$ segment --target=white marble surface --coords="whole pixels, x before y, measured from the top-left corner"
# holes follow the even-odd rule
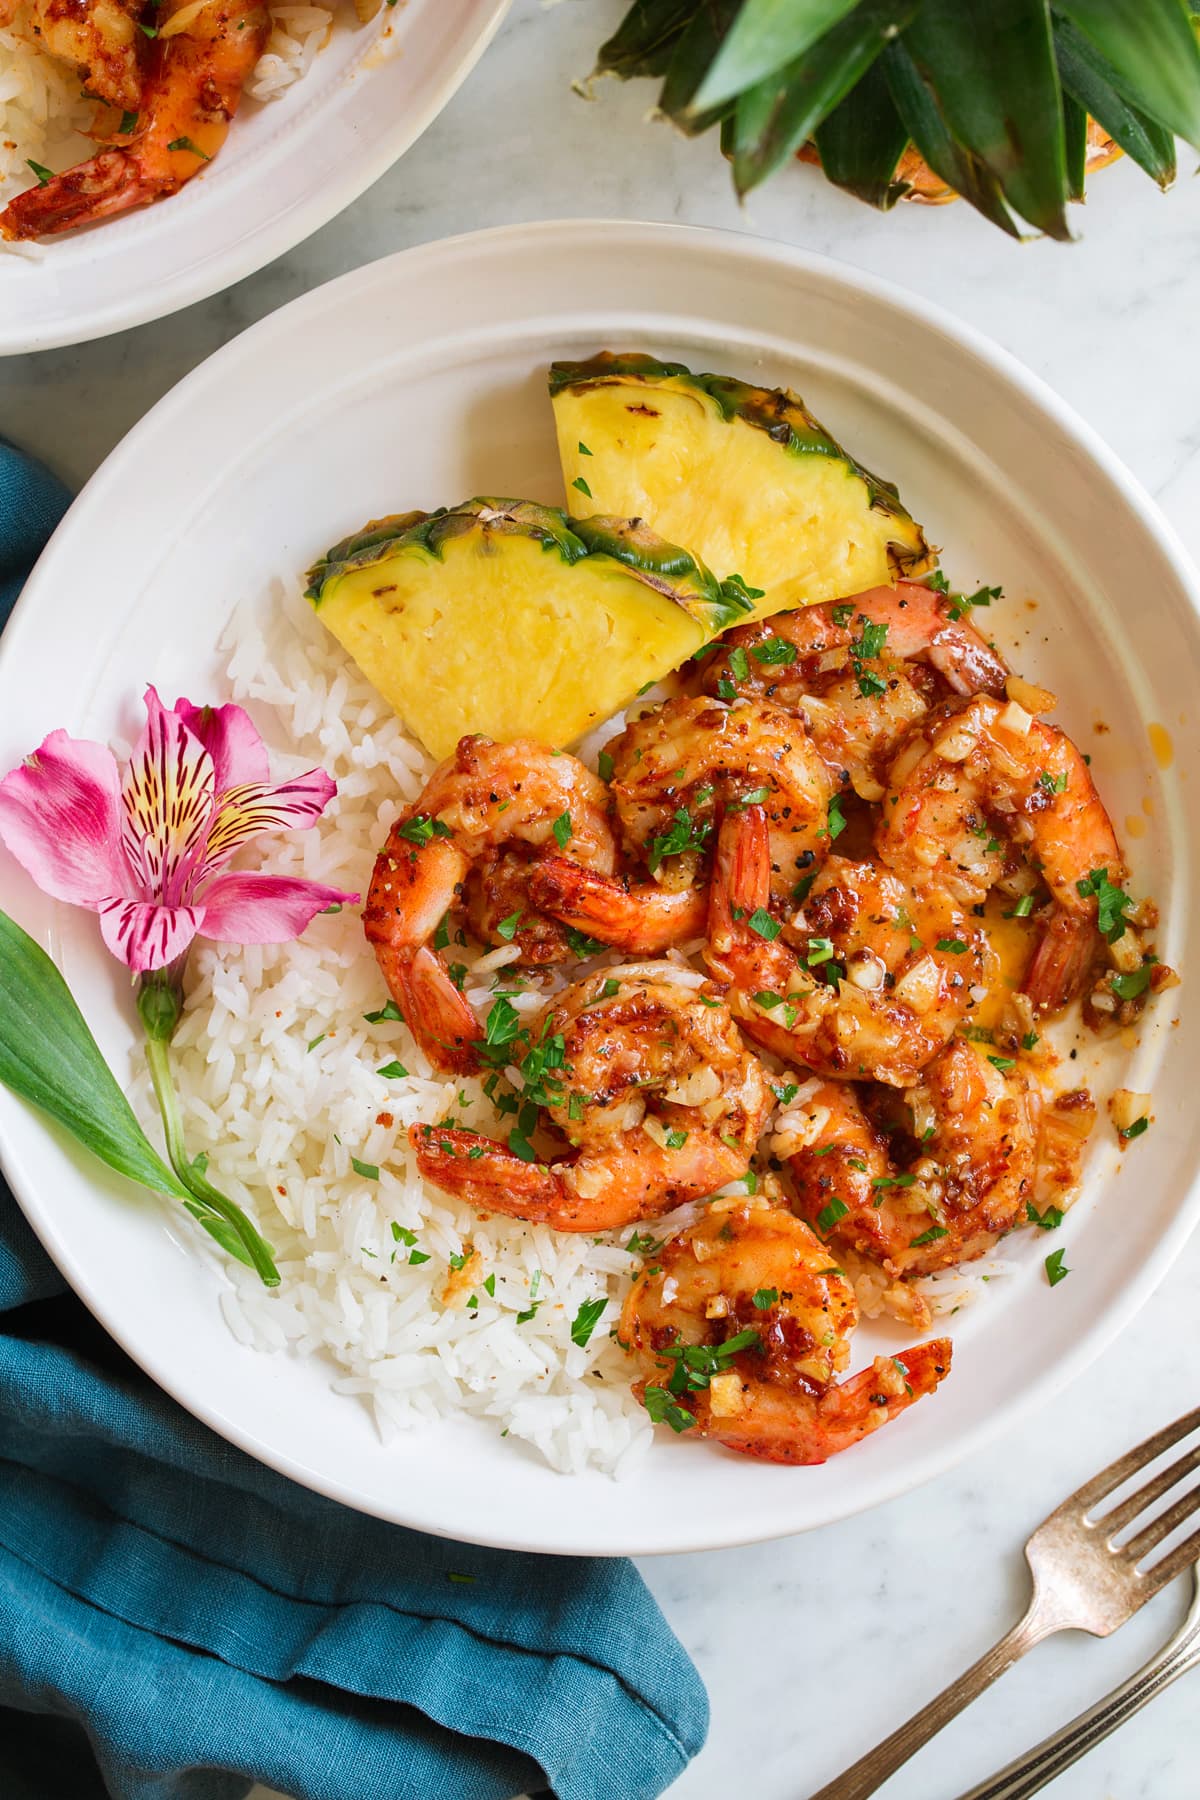
[[[787,239],[898,280],[993,335],[1044,376],[1094,424],[1153,492],[1162,491],[1200,449],[1200,359],[1195,350],[1200,207],[1190,168],[1166,199],[1126,166],[1098,180],[1075,247],[1012,244],[961,206],[877,217],[797,169],[739,211],[711,142],[688,143],[642,122],[651,90],[606,88],[588,105],[570,91],[624,0],[518,0],[499,40],[444,115],[400,164],[348,212],[295,251],[231,291],[162,322],[91,345],[0,364],[0,427],[78,483],[158,396],[213,349],[282,302],[359,263],[440,235],[536,216],[623,216],[711,223]],[[709,1746],[671,1793],[694,1800],[753,1790],[759,1800],[801,1800],[977,1655],[1012,1620],[1025,1594],[1020,1547],[1031,1528],[1083,1475],[1198,1399],[1196,1301],[1200,1248],[1195,1241],[1131,1333],[1062,1398],[933,1488],[819,1535],[737,1552],[661,1559],[644,1573],[710,1687],[714,1720]],[[894,1800],[949,1800],[1117,1681],[1170,1631],[1183,1609],[1183,1590],[1162,1597],[1113,1640],[1068,1639],[1045,1644],[887,1787]],[[1200,1791],[1200,1677],[1181,1683],[1051,1788],[1056,1800],[1193,1800]]]

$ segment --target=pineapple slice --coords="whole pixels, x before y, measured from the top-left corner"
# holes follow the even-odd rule
[[[643,520],[671,540],[687,544],[722,578],[738,574],[751,589],[762,590],[754,617],[843,597],[927,570],[934,560],[920,528],[900,504],[896,489],[857,465],[789,391],[754,388],[732,378],[693,374],[681,364],[663,364],[646,355],[604,352],[584,362],[552,364],[549,381],[570,512],[600,511]]]
[[[601,517],[569,523],[562,511],[525,501],[475,499],[453,509],[400,515],[374,522],[334,547],[309,571],[307,592],[320,617],[387,701],[438,759],[451,753],[461,734],[481,732],[500,741],[526,735],[559,747],[572,743],[695,652],[710,637],[749,612],[736,583],[722,587],[699,561],[635,522]]]

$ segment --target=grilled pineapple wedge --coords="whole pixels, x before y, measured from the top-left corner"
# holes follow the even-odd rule
[[[642,519],[667,538],[690,546],[721,579],[737,573],[751,589],[762,590],[754,616],[840,598],[927,570],[934,560],[921,530],[899,502],[896,489],[858,466],[789,390],[766,390],[642,355],[604,352],[586,361],[553,363],[549,381],[570,513],[598,512]]]
[[[559,747],[572,743],[695,652],[710,637],[750,612],[737,583],[721,585],[697,559],[636,523],[604,516],[569,522],[562,511],[529,502],[482,497],[432,514],[410,513],[376,521],[335,546],[309,572],[307,593],[321,618],[371,682],[436,757],[448,756],[462,734],[480,732],[499,740],[530,736]]]

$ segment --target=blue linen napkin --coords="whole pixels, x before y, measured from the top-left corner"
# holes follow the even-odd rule
[[[563,1800],[650,1800],[676,1778],[705,1739],[708,1703],[698,1676],[631,1564],[508,1554],[435,1540],[355,1513],[301,1489],[215,1437],[147,1381],[64,1286],[0,1178],[0,1795],[18,1800],[241,1800],[256,1778],[300,1800],[495,1800],[548,1786]],[[31,560],[65,508],[67,493],[48,471],[0,442],[0,629]]]

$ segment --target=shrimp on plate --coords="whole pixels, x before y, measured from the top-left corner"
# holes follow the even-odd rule
[[[662,1214],[746,1175],[774,1100],[762,1065],[745,1045],[726,1006],[697,989],[693,972],[651,963],[601,971],[566,990],[553,1001],[531,1039],[542,1067],[541,1098],[549,1119],[565,1143],[564,1153],[545,1162],[524,1160],[515,1150],[471,1131],[414,1125],[409,1135],[422,1176],[483,1212],[507,1214],[570,1232],[599,1232]]]
[[[537,965],[571,955],[565,929],[524,902],[530,859],[561,841],[582,864],[601,873],[612,872],[615,856],[604,784],[577,759],[524,739],[500,745],[478,735],[461,739],[454,754],[435,770],[417,802],[398,817],[376,862],[364,914],[364,928],[392,996],[436,1068],[463,1073],[478,1067],[476,1047],[484,1032],[432,942],[444,918],[462,905],[485,940],[514,944],[522,959]]]
[[[746,1034],[780,1056],[837,1078],[870,1078],[897,1087],[911,1084],[987,992],[993,958],[976,920],[943,889],[907,883],[872,863],[831,856],[786,926],[770,913],[770,858],[765,818],[756,806],[723,820],[710,899],[710,925],[705,957],[714,980],[726,986],[730,1006]]]
[[[618,1338],[640,1361],[646,1375],[635,1389],[653,1417],[751,1456],[782,1463],[815,1465],[859,1442],[936,1388],[951,1367],[951,1342],[938,1338],[897,1355],[877,1357],[871,1367],[840,1381],[850,1361],[849,1338],[859,1319],[854,1289],[817,1236],[793,1214],[758,1197],[714,1201],[703,1217],[661,1246],[628,1295]]]
[[[764,700],[801,716],[837,784],[848,784],[867,802],[882,799],[885,768],[892,753],[935,702],[947,694],[1004,693],[1008,671],[1002,659],[963,616],[961,601],[918,584],[904,582],[872,590],[846,600],[775,615],[724,634],[717,654],[701,665],[704,691],[729,698],[736,694]]]
[[[931,712],[896,757],[875,840],[878,857],[891,870],[914,885],[935,881],[966,906],[979,906],[998,884],[1029,912],[1041,885],[1050,893],[1044,931],[1025,978],[1024,991],[1037,1011],[1058,1011],[1081,992],[1105,945],[1114,968],[1127,974],[1143,966],[1142,938],[1126,918],[1131,904],[1122,889],[1127,872],[1108,813],[1098,795],[1083,756],[1065,732],[1033,717],[1018,704],[979,694],[965,703],[949,702]]]
[[[137,112],[141,102],[143,82],[143,58],[148,52],[149,41],[140,29],[144,0],[47,0],[36,0],[29,14],[30,27],[49,56],[77,70],[89,95],[108,107]]]
[[[608,744],[614,806],[629,863],[643,863],[649,878],[602,877],[562,861],[545,861],[536,876],[537,903],[560,919],[602,942],[653,953],[704,935],[708,908],[706,880],[718,808],[761,804],[768,820],[775,889],[785,896],[828,842],[827,811],[833,786],[801,722],[778,708],[754,700],[730,705],[701,696],[675,698],[648,711]]]
[[[101,97],[136,113],[130,129],[87,160],[16,196],[0,214],[0,235],[13,241],[57,234],[125,212],[173,194],[210,162],[223,143],[247,82],[272,31],[269,9],[257,0],[165,0],[154,14],[155,25],[145,70],[132,104],[115,96],[132,94],[135,60],[115,51],[125,27],[118,24],[116,0],[104,0],[103,12],[90,8],[91,34],[103,31],[114,42],[114,73]],[[61,6],[61,0],[45,0],[50,7]]]

